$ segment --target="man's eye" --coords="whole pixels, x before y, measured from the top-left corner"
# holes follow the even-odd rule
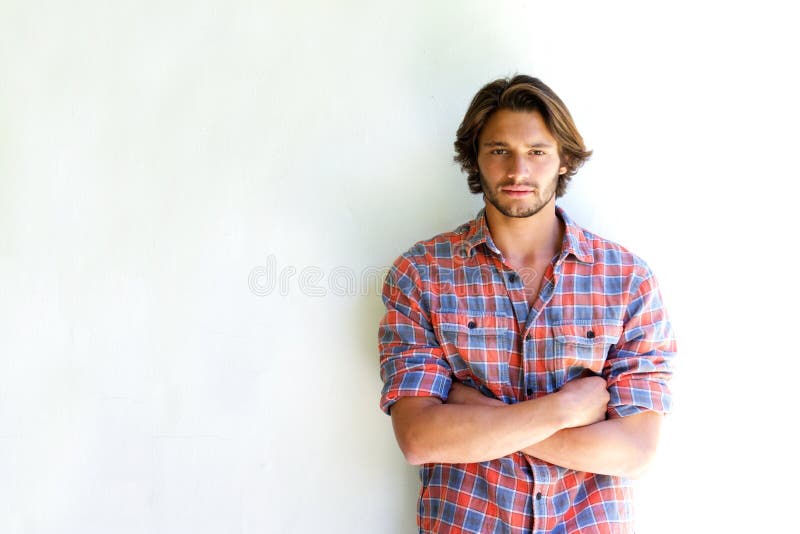
[[[541,155],[545,155],[545,152],[541,150],[533,150],[531,153],[534,155],[540,156]]]
[[[506,154],[508,152],[504,149],[494,149],[490,152],[493,154],[502,155],[502,154]]]

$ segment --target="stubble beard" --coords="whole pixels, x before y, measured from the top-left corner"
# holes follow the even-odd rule
[[[557,174],[552,181],[552,188],[545,191],[546,199],[542,200],[538,200],[532,205],[520,206],[508,205],[504,205],[499,201],[497,192],[501,188],[514,182],[499,184],[494,191],[489,188],[481,174],[480,178],[481,184],[484,194],[484,198],[496,208],[499,212],[508,217],[519,218],[526,218],[535,215],[541,211],[555,196],[559,175]]]

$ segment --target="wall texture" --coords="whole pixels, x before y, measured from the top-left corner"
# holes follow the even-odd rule
[[[376,327],[383,310],[378,294],[387,265],[413,243],[466,221],[481,207],[451,160],[454,132],[473,92],[492,78],[524,71],[540,76],[565,99],[595,156],[577,176],[563,204],[577,221],[641,254],[656,271],[677,329],[681,354],[675,414],[668,419],[658,463],[639,484],[640,533],[767,531],[781,526],[797,463],[782,430],[790,421],[797,347],[785,341],[796,322],[797,288],[791,279],[795,203],[787,187],[799,177],[791,160],[798,117],[789,16],[767,1],[757,5],[617,2],[405,2],[7,1],[0,2],[0,531],[6,533],[412,533],[418,480],[395,446],[389,419],[380,412]]]

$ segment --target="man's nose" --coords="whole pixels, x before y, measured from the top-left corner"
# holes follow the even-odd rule
[[[527,177],[529,172],[528,163],[525,157],[521,155],[512,155],[509,163],[508,174],[509,178],[522,178]]]

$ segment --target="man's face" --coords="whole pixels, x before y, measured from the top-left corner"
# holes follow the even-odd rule
[[[559,175],[565,173],[567,169],[561,165],[557,141],[548,130],[540,113],[535,111],[514,111],[502,109],[495,112],[486,123],[478,139],[478,163],[485,200],[507,217],[530,217],[555,200],[555,193]]]

